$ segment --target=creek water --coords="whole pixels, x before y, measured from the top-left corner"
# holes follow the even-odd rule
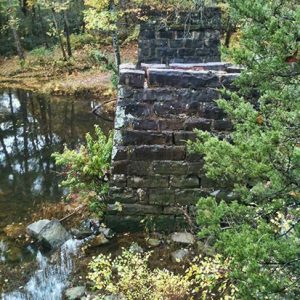
[[[2,265],[11,264],[12,268],[17,264],[22,264],[28,257],[35,258],[38,269],[23,288],[23,292],[15,292],[1,295],[3,299],[49,299],[54,300],[61,299],[61,292],[67,277],[72,269],[72,255],[76,253],[78,241],[72,240],[63,245],[54,264],[39,252],[32,251],[32,249],[16,249],[14,242],[8,239],[5,234],[5,227],[12,223],[24,222],[41,203],[57,202],[61,197],[63,192],[59,187],[58,171],[51,156],[53,152],[62,150],[64,144],[74,148],[82,142],[87,132],[93,132],[93,124],[98,124],[106,134],[112,127],[112,123],[96,117],[90,112],[98,103],[92,100],[63,97],[54,97],[34,94],[21,90],[0,90],[0,273]],[[1,294],[1,281],[7,274],[0,274],[0,296]],[[17,259],[6,253],[16,252]]]
[[[49,262],[49,259],[40,252],[37,253],[36,258],[38,264],[38,268],[25,285],[21,291],[15,291],[8,293],[4,293],[2,296],[2,300],[58,300],[62,298],[63,291],[67,284],[69,276],[73,268],[73,258],[77,253],[79,247],[82,242],[77,240],[71,239],[64,243],[54,258],[52,262]]]

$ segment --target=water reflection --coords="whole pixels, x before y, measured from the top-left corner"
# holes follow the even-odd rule
[[[54,201],[60,198],[62,192],[58,187],[57,170],[51,158],[52,152],[61,150],[64,142],[73,148],[83,140],[85,133],[93,129],[93,124],[98,123],[106,133],[113,124],[96,118],[91,112],[92,108],[98,104],[85,100],[81,101],[68,98],[58,98],[35,95],[21,90],[13,91],[0,91],[0,228],[12,222],[17,222],[26,215],[28,209],[43,201]]]

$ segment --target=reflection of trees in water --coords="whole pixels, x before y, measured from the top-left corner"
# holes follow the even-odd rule
[[[64,143],[74,147],[82,140],[86,132],[93,128],[93,124],[97,122],[90,112],[90,104],[86,101],[73,101],[70,99],[65,100],[36,95],[23,91],[18,91],[15,93],[8,92],[0,95],[0,212],[6,208],[15,214],[20,210],[24,211],[29,206],[42,199],[55,199],[59,198],[59,191],[55,174],[56,170],[55,166],[51,157],[52,152],[61,150]]]

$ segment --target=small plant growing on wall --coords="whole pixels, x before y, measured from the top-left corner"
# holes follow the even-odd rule
[[[105,208],[104,200],[108,192],[109,171],[111,159],[112,145],[112,134],[111,132],[107,138],[98,126],[95,124],[95,138],[92,137],[90,133],[86,133],[86,143],[78,149],[71,150],[66,145],[62,153],[55,152],[52,155],[55,159],[56,164],[63,167],[62,174],[64,178],[61,183],[61,187],[67,188],[68,192],[66,199],[69,200],[76,200],[89,206],[90,210],[100,217],[102,216]]]

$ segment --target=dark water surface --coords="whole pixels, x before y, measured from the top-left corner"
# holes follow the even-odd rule
[[[58,186],[58,179],[57,170],[51,157],[51,153],[62,150],[64,142],[71,147],[75,147],[83,141],[85,135],[88,131],[93,132],[93,124],[99,124],[104,132],[108,132],[113,123],[103,121],[92,114],[91,110],[97,105],[96,101],[85,99],[80,100],[67,97],[56,97],[33,94],[22,90],[8,91],[0,90],[0,235],[4,227],[13,222],[17,223],[23,220],[36,205],[46,201],[58,201],[62,195],[62,191]]]

